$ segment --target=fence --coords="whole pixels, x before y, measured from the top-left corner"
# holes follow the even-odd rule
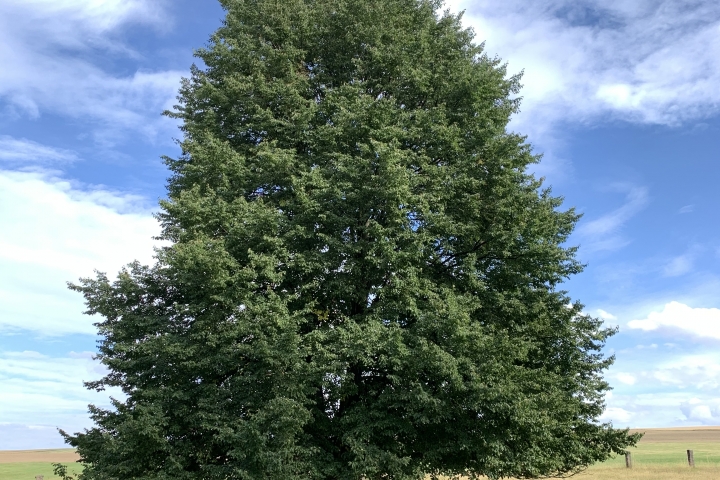
[[[689,467],[695,467],[694,455],[693,450],[687,449],[687,458]],[[633,466],[632,454],[629,452],[625,452],[625,458],[626,468],[632,468]],[[42,480],[42,478],[38,479]]]

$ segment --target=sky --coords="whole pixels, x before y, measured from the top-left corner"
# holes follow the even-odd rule
[[[533,170],[583,216],[571,239],[587,269],[563,286],[591,314],[620,329],[605,347],[617,360],[605,376],[612,386],[603,419],[619,427],[658,427],[720,424],[720,188],[720,3],[710,0],[452,0],[446,4],[452,12],[465,11],[463,23],[473,29],[489,54],[507,61],[509,74],[523,71],[523,107],[509,127],[525,135],[543,159]],[[97,340],[92,317],[83,314],[83,299],[65,285],[100,270],[112,274],[134,259],[151,263],[158,226],[153,216],[168,176],[160,157],[177,155],[178,122],[160,115],[174,104],[181,77],[188,75],[193,49],[204,46],[225,15],[214,0],[3,0],[0,4],[0,394],[0,449],[62,448],[58,427],[73,432],[90,426],[87,404],[107,405],[107,395],[85,390],[82,382],[100,378],[104,368],[92,359]]]

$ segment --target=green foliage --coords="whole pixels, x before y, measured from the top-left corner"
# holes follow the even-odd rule
[[[77,480],[77,475],[72,474],[68,472],[68,465],[61,463],[52,463],[53,471],[54,475],[61,478],[63,480]]]
[[[518,108],[519,77],[509,77],[499,60],[487,57],[457,16],[439,13],[439,0],[222,0],[228,16],[207,47],[197,52],[207,68],[194,68],[180,89],[179,104],[170,115],[183,121],[182,157],[166,160],[172,174],[159,218],[170,246],[159,251],[155,266],[132,264],[112,282],[103,274],[72,287],[85,295],[89,313],[101,316],[99,357],[111,373],[89,388],[121,387],[126,396],[110,410],[91,408],[96,428],[66,438],[84,459],[83,479],[419,479],[431,474],[533,477],[571,473],[621,452],[637,438],[597,422],[608,386],[601,376],[611,361],[599,352],[610,333],[557,287],[582,267],[564,244],[579,218],[525,169],[538,160],[522,137],[505,130],[510,117]]]

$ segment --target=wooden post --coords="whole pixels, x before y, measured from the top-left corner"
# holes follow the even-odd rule
[[[694,456],[693,450],[689,450],[688,448],[687,453],[688,463],[690,467],[695,467]]]
[[[633,466],[632,460],[632,456],[630,452],[626,451],[625,454],[625,458],[626,468],[632,468]]]
[[[42,475],[37,475],[36,477],[35,475],[35,480],[44,480],[44,476]]]

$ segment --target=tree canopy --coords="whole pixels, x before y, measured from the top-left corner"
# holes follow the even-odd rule
[[[608,387],[601,374],[613,362],[600,351],[611,332],[573,303],[561,283],[582,270],[574,248],[565,244],[579,217],[526,169],[539,160],[524,137],[507,130],[509,119],[519,109],[520,76],[509,76],[501,60],[489,57],[457,16],[443,11],[440,0],[221,0],[228,16],[205,48],[196,53],[204,64],[183,81],[173,116],[182,122],[181,156],[165,160],[172,173],[158,217],[168,246],[158,250],[155,265],[131,264],[112,281],[103,273],[71,287],[85,295],[89,313],[99,315],[99,359],[110,372],[88,388],[120,387],[125,394],[108,409],[90,407],[95,427],[65,438],[83,458],[83,479],[305,479],[310,480],[421,479],[430,474],[530,478],[571,473],[621,452],[638,438],[599,421]]]

